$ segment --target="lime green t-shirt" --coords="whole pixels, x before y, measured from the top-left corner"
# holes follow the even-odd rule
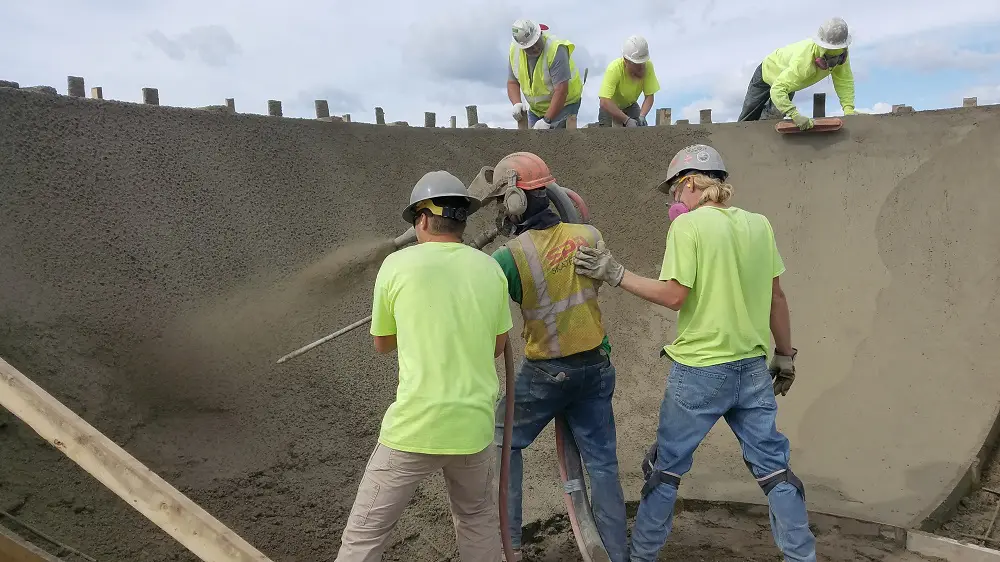
[[[511,251],[507,246],[500,246],[492,255],[502,269],[507,279],[509,296],[515,302],[520,304],[522,300],[521,278]],[[610,355],[611,349],[608,336],[606,334],[599,347]]]
[[[678,313],[676,340],[664,349],[673,360],[684,365],[702,367],[767,355],[770,344],[770,313],[773,279],[785,271],[769,221],[762,215],[734,207],[724,208],[705,206],[682,215],[670,225],[666,239],[666,248],[659,279],[665,281],[673,279],[691,290]]]
[[[370,333],[375,336],[396,336],[399,372],[396,399],[388,408],[383,419],[379,440],[384,446],[403,451],[429,454],[458,455],[477,453],[490,445],[494,436],[494,405],[499,393],[499,382],[494,360],[496,336],[512,329],[506,277],[500,267],[489,255],[461,243],[430,242],[415,245],[391,254],[385,259],[376,277]]]
[[[660,90],[660,86],[656,76],[652,61],[646,61],[646,74],[642,80],[634,79],[626,70],[623,58],[619,57],[609,64],[604,75],[599,91],[599,97],[611,99],[619,109],[625,109],[637,101],[640,93],[649,96],[654,94]]]

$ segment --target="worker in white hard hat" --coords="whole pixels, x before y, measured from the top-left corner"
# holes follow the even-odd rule
[[[802,131],[814,127],[813,120],[799,112],[792,101],[795,92],[807,88],[828,76],[832,76],[832,81],[845,115],[855,114],[855,100],[854,79],[848,53],[848,48],[852,40],[846,21],[839,17],[834,17],[822,24],[815,36],[775,50],[757,68],[750,82],[739,121],[779,119],[787,115]]]
[[[444,475],[461,560],[472,562],[502,562],[499,513],[492,492],[495,488],[494,407],[500,391],[494,360],[503,352],[512,325],[505,272],[492,257],[461,242],[469,216],[481,207],[481,201],[469,193],[464,183],[447,171],[433,171],[424,175],[414,186],[401,218],[415,229],[417,244],[390,254],[380,266],[375,280],[370,331],[377,353],[397,353],[398,385],[392,392],[394,399],[384,414],[378,439],[362,474],[356,498],[348,516],[335,562],[369,562],[381,560],[400,518],[420,484],[436,473]]]
[[[572,57],[576,45],[570,41],[554,37],[532,20],[518,19],[512,26],[512,42],[509,53],[507,89],[514,119],[519,120],[526,109],[529,125],[534,129],[566,128],[566,118],[578,114],[581,103],[583,84]],[[527,103],[522,102],[522,92]],[[537,64],[541,58],[542,64]]]
[[[654,95],[660,88],[649,53],[648,41],[640,35],[633,35],[626,40],[622,49],[622,57],[616,59],[609,64],[605,72],[599,92],[600,106],[598,117],[599,126],[612,127],[614,122],[626,127],[647,126],[646,116],[653,109]],[[641,108],[638,103],[640,92],[645,96]]]

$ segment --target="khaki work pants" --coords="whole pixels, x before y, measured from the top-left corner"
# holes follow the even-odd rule
[[[442,470],[447,485],[461,562],[501,562],[502,548],[499,532],[499,521],[494,492],[494,447],[492,443],[480,452],[468,455],[434,455],[404,452],[378,444],[369,459],[351,512],[342,536],[342,542],[336,562],[380,562],[392,532],[420,482],[433,473]]]

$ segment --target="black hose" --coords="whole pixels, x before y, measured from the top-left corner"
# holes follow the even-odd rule
[[[512,348],[508,337],[503,350],[506,379],[506,401],[499,484],[499,514],[502,546],[507,562],[515,561],[509,525],[508,498],[509,477],[514,410],[514,364]]]

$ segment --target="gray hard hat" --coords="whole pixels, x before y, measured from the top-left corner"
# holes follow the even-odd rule
[[[848,25],[844,19],[839,17],[834,17],[822,24],[813,38],[814,42],[821,47],[827,49],[841,49],[846,48],[852,43],[852,37],[849,31]]]
[[[668,166],[667,177],[658,187],[662,191],[668,191],[670,183],[684,172],[693,170],[710,173],[723,181],[729,176],[720,153],[715,149],[705,144],[696,144],[681,149],[673,158]]]
[[[460,197],[466,199],[469,203],[468,208],[465,213],[461,213],[462,217],[454,216],[448,218],[455,218],[461,220],[477,211],[482,204],[479,200],[470,195],[464,183],[458,178],[446,171],[433,171],[427,173],[418,180],[412,189],[409,204],[402,212],[402,216],[408,223],[412,224],[416,216],[415,208],[418,203],[430,199],[444,197]]]

